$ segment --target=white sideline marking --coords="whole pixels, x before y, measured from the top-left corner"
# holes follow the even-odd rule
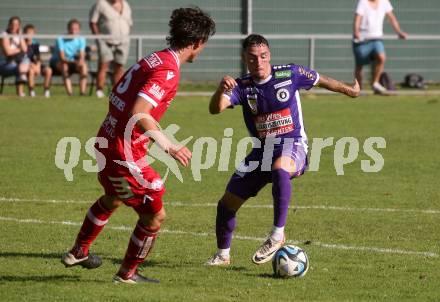
[[[35,202],[54,203],[92,203],[92,200],[88,201],[72,200],[57,200],[33,199],[28,199],[12,198],[0,197],[0,202]]]
[[[376,253],[396,254],[432,257],[438,257],[439,255],[434,252],[427,252],[397,249],[375,247],[355,246],[340,244],[329,244],[315,241],[310,244],[311,245],[329,249],[346,250],[360,251]],[[74,226],[81,226],[83,223],[70,221],[45,221],[37,219],[22,219],[11,217],[6,217],[0,216],[0,221],[9,221],[18,223],[49,224],[56,224]],[[202,232],[191,232],[179,230],[172,230],[164,229],[159,232],[164,233],[172,234],[189,235],[199,237],[216,236],[212,233]],[[267,238],[235,235],[233,239],[255,241],[262,242]],[[121,226],[107,226],[107,229],[122,231],[132,231],[133,227]],[[287,240],[286,243],[295,244],[302,244],[302,241]]]
[[[387,208],[346,207],[340,206],[318,205],[313,205],[309,206],[295,206],[289,210],[299,209],[306,210],[331,210],[335,211],[360,212],[368,212],[411,213],[434,214],[440,214],[440,210],[430,209],[409,209]],[[55,200],[33,199],[26,199],[12,198],[0,197],[0,202],[33,202],[56,203],[69,203],[88,204],[92,204],[93,200],[86,201],[82,200]],[[172,201],[163,203],[168,206],[183,207],[216,207],[218,203],[200,203],[196,204],[192,203],[188,203],[177,201]],[[268,204],[264,205],[252,204],[246,204],[242,207],[249,208],[272,208],[272,205]]]
[[[385,208],[368,208],[362,207],[358,208],[354,207],[329,206],[325,205],[313,205],[311,206],[295,206],[289,209],[291,210],[298,209],[324,210],[347,211],[362,211],[385,212],[402,212],[413,213],[436,214],[440,214],[440,210],[428,209],[407,209]],[[173,201],[173,202],[164,203],[169,206],[195,207],[217,207],[217,203],[210,203],[196,204]],[[242,207],[249,208],[273,208],[273,206],[269,204],[263,205],[258,205],[246,204]]]

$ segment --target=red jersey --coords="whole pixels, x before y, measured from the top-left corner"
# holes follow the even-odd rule
[[[97,136],[106,138],[109,142],[108,149],[98,149],[106,155],[107,160],[119,159],[120,160],[126,160],[124,153],[124,134],[126,126],[131,116],[131,112],[137,98],[141,97],[147,102],[151,103],[154,107],[150,112],[151,116],[158,122],[166,111],[174,97],[177,91],[180,74],[179,67],[180,63],[177,55],[172,49],[168,48],[161,51],[155,52],[143,58],[130,68],[113,88],[109,96],[109,111],[105,119],[102,124]],[[149,139],[143,135],[143,131],[139,127],[135,126],[132,131],[131,142],[130,141],[134,162],[146,156],[146,145]]]

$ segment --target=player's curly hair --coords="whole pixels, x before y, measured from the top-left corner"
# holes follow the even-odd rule
[[[215,23],[212,18],[198,7],[191,7],[189,8],[181,8],[173,10],[169,24],[170,29],[169,34],[166,39],[169,45],[174,48],[181,49],[191,45],[200,41],[204,43],[208,40],[209,37],[215,34]]]
[[[245,51],[248,47],[252,46],[265,45],[268,47],[269,47],[269,43],[266,38],[265,38],[261,35],[255,34],[251,34],[243,40],[242,45],[242,50]]]

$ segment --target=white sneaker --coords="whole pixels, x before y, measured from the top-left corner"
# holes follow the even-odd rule
[[[372,87],[373,91],[377,94],[387,94],[388,92],[388,90],[378,82],[374,82],[376,83],[373,83]]]
[[[46,90],[44,91],[44,95],[47,99],[48,98],[51,96],[50,90]]]
[[[36,94],[34,90],[31,90],[30,92],[30,96],[33,97],[37,96],[36,95]]]
[[[230,264],[230,257],[216,253],[216,254],[205,263],[205,265],[210,266],[226,266]]]
[[[105,97],[105,95],[103,91],[101,90],[97,90],[96,92],[96,96],[99,98],[101,98]]]
[[[284,245],[285,241],[285,236],[283,236],[283,239],[279,241],[274,241],[269,235],[269,237],[258,249],[255,253],[252,258],[252,262],[256,264],[262,264],[267,262],[271,260],[274,256],[276,251]]]

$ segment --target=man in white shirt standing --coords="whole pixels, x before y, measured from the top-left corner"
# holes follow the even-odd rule
[[[380,94],[386,94],[388,90],[379,83],[379,78],[383,71],[386,59],[384,44],[382,40],[383,34],[383,24],[385,15],[400,39],[407,39],[407,33],[403,32],[393,12],[393,8],[388,0],[359,0],[357,6],[355,14],[353,30],[353,50],[355,58],[355,76],[361,86],[362,84],[362,71],[363,65],[369,64],[373,61],[372,87],[374,92]]]
[[[106,39],[98,39],[97,41],[99,56],[99,65],[97,77],[97,89],[96,94],[99,98],[104,97],[103,89],[105,82],[106,76],[110,63],[113,63],[113,83],[117,83],[122,76],[124,71],[123,68],[127,61],[128,57],[130,44],[129,36],[131,26],[133,25],[131,8],[126,0],[98,0],[96,4],[91,8],[90,15],[90,27],[92,32],[97,35],[101,34],[106,35],[113,35],[113,37]]]

